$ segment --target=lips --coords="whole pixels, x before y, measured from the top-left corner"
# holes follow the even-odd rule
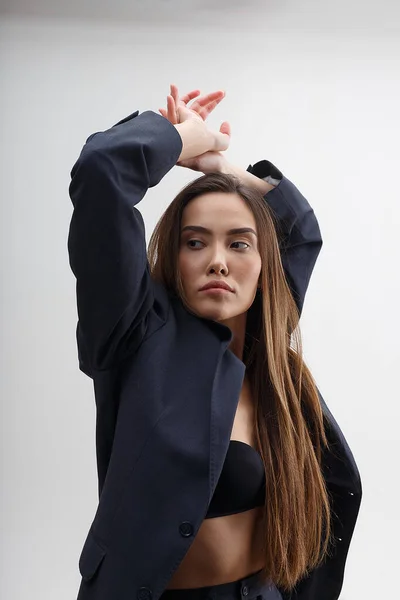
[[[233,292],[233,290],[227,283],[223,281],[216,280],[208,283],[198,291],[202,291],[212,289],[223,289],[228,291]]]

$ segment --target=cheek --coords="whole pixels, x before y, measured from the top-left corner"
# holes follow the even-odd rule
[[[258,285],[259,280],[261,273],[262,264],[261,261],[261,257],[258,257],[258,259],[255,266],[254,267],[254,277],[256,285]]]
[[[257,288],[259,278],[261,271],[261,257],[254,258],[245,263],[240,266],[240,275],[241,283],[247,287],[249,291]]]
[[[180,274],[183,287],[186,292],[190,288],[195,278],[195,274],[196,266],[193,261],[191,256],[183,252],[178,255],[178,266]]]

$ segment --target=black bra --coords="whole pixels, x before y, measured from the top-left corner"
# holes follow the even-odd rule
[[[265,475],[264,466],[260,455],[251,445],[235,440],[231,440],[222,471],[211,501],[205,518],[210,518],[238,513],[263,505],[265,500]]]

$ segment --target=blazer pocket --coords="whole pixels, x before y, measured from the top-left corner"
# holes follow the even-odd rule
[[[80,556],[79,563],[79,571],[84,580],[89,580],[94,576],[106,554],[106,548],[99,544],[94,537],[92,527],[91,527],[89,531]]]

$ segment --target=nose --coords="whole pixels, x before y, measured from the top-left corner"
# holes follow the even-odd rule
[[[217,265],[210,268],[209,271],[210,274],[216,274],[227,275],[228,273],[226,267],[225,267],[222,265]]]
[[[219,254],[219,256],[215,255],[209,265],[208,270],[208,274],[228,275],[228,267],[226,262],[223,257]]]

